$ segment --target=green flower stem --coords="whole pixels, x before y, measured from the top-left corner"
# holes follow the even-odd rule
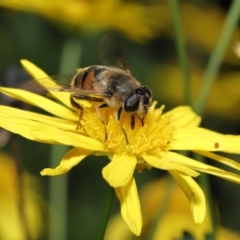
[[[67,224],[68,194],[67,187],[68,189],[68,174],[63,174],[65,175],[55,177],[51,177],[49,181],[49,200],[50,204],[49,215],[49,233],[48,240],[63,240],[67,239]],[[81,43],[79,39],[71,38],[65,42],[62,51],[62,55],[60,64],[60,68],[59,72],[64,73],[75,72],[80,63],[81,47]],[[62,158],[69,149],[69,146],[51,146],[51,152],[50,167],[56,167],[59,163]]]
[[[239,19],[240,13],[240,1],[238,0],[234,0],[232,3],[230,8],[219,39],[213,52],[210,57],[203,79],[203,83],[201,88],[197,99],[194,105],[194,110],[200,115],[202,115],[209,94],[212,86],[217,74],[220,65],[222,61],[231,38],[234,31],[237,25]]]
[[[105,234],[108,222],[112,208],[113,203],[115,194],[115,192],[113,188],[109,186],[108,189],[109,187],[109,192],[106,203],[104,211],[104,213],[101,224],[99,234],[97,239],[102,240],[104,239]]]
[[[68,181],[68,175],[67,174],[63,175],[54,177],[50,177],[49,184],[49,200],[50,204],[49,215],[49,234],[48,239],[53,240],[57,239],[59,240],[63,240],[67,239],[67,211],[68,199],[67,195],[68,193],[67,189]],[[70,148],[67,146],[51,146],[51,167],[56,167],[64,155]]]
[[[176,47],[177,49],[180,66],[183,83],[183,87],[185,102],[187,105],[191,105],[191,99],[190,82],[189,71],[187,61],[187,56],[185,48],[182,30],[180,12],[179,1],[177,0],[168,0],[169,3],[172,16],[174,34],[176,39]]]

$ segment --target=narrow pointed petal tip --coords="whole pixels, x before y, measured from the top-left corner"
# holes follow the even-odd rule
[[[49,82],[51,86],[52,87],[56,86],[56,83],[42,70],[36,66],[36,65],[25,59],[23,59],[20,61],[25,70],[29,73],[29,75],[39,83],[39,87],[40,86],[42,85],[44,89],[44,87],[43,83],[44,83],[43,79],[47,80],[48,84]],[[70,97],[69,95],[63,92],[54,91],[50,91],[53,96],[65,105],[72,109],[72,106],[69,99]],[[69,81],[71,80],[70,78]]]
[[[43,71],[36,66],[36,65],[29,61],[25,59],[21,59],[23,60],[20,60],[20,62],[26,71],[32,76],[38,78],[44,78],[49,76]]]
[[[128,184],[123,187],[121,187],[115,188],[115,192],[120,202],[121,206],[121,214],[124,220],[127,224],[129,228],[136,236],[140,236],[142,228],[142,219],[140,203],[137,190],[136,184],[134,179],[132,178],[128,183]]]
[[[203,221],[205,217],[206,213],[206,203],[204,194],[200,187],[198,185],[191,177],[178,174],[173,171],[169,171],[170,173],[184,192],[186,195],[189,201],[192,214],[195,223],[200,225]]]

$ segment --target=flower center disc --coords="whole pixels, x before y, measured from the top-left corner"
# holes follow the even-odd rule
[[[131,120],[131,116],[123,111],[121,118],[121,124],[126,132],[129,143],[127,145],[124,134],[114,116],[114,110],[110,108],[100,109],[100,113],[102,118],[105,123],[107,134],[107,139],[105,142],[105,131],[104,126],[98,117],[94,108],[85,108],[81,121],[82,128],[83,128],[87,135],[104,143],[108,152],[119,153],[119,154],[124,153],[139,155],[146,153],[160,156],[159,155],[170,149],[169,145],[173,137],[175,130],[171,120],[171,117],[162,115],[163,106],[155,110],[156,102],[154,102],[144,120],[144,126],[142,126],[141,121],[136,118],[136,122],[133,131],[130,124]]]

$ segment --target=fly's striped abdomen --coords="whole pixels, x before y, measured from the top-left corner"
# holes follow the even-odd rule
[[[97,82],[101,81],[102,77],[102,73],[108,69],[104,67],[100,67],[96,65],[93,66],[89,67],[84,69],[76,75],[72,83],[74,86],[75,87],[85,90],[94,90],[94,86]]]

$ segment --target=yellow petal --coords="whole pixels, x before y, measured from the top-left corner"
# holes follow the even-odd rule
[[[69,131],[69,127],[65,128],[68,130],[58,129],[59,125],[53,126],[45,122],[43,123],[32,120],[31,117],[35,118],[36,117],[35,113],[30,113],[32,112],[21,110],[17,110],[22,112],[23,116],[27,115],[30,119],[21,118],[21,115],[17,116],[10,114],[16,110],[13,108],[9,107],[10,112],[8,116],[0,116],[0,126],[5,129],[9,131],[20,135],[31,140],[47,143],[54,144],[61,144],[65,145],[78,147],[96,151],[105,152],[104,145],[100,142],[92,138],[83,135],[77,132],[73,132]],[[75,126],[71,126],[74,127],[73,131],[75,130]],[[1,106],[0,108],[0,114],[1,112]],[[67,125],[66,123],[63,124]]]
[[[0,119],[6,118],[5,119],[10,123],[17,123],[20,119],[24,119],[41,123],[43,123],[57,127],[62,129],[75,130],[77,124],[78,123],[67,120],[56,117],[49,116],[42,114],[36,113],[29,111],[23,110],[2,105],[1,107],[0,105]]]
[[[1,117],[0,120],[0,127],[1,127],[13,133],[18,134],[26,138],[31,140],[38,141],[46,143],[52,143],[52,141],[47,141],[49,140],[45,139],[42,141],[33,135],[32,134],[32,128],[39,124],[39,123],[32,121],[28,119],[6,118]]]
[[[218,155],[214,153],[205,151],[197,150],[199,151],[193,151],[199,154],[209,158],[217,161],[221,163],[236,169],[239,171],[240,171],[240,164],[237,162],[231,159],[227,158],[223,156]]]
[[[142,156],[147,163],[157,168],[164,170],[172,170],[177,172],[181,174],[195,177],[199,175],[199,173],[190,168],[187,167],[183,165],[177,164],[179,163],[172,162],[167,159],[165,159],[164,155],[162,158],[158,158],[154,156],[145,154]]]
[[[115,191],[121,205],[121,213],[124,220],[127,224],[130,229],[135,235],[139,236],[141,232],[142,224],[142,219],[140,203],[137,190],[136,184],[134,178],[132,178],[128,183],[128,184],[122,187],[115,188]]]
[[[65,131],[65,130],[50,126],[45,126],[45,124],[38,124],[36,127],[32,128],[32,135],[37,139],[41,141],[46,141],[44,140],[50,141],[50,140],[55,144],[60,144],[72,146],[86,149],[90,150],[95,151],[105,152],[105,149],[103,143],[99,141],[89,137],[83,135],[78,133],[77,131],[75,132]]]
[[[34,113],[28,111],[15,109],[10,107],[0,106],[0,126],[5,129],[12,132],[20,135],[31,140],[47,143],[54,144],[60,144],[72,146],[79,147],[102,152],[106,152],[105,151],[104,145],[100,142],[94,139],[82,135],[80,130],[75,132],[75,125],[70,122],[52,117]],[[43,122],[38,122],[37,120],[41,121]],[[5,111],[8,110],[8,113]]]
[[[1,92],[11,97],[13,97],[30,104],[32,105],[43,109],[54,115],[58,116],[65,119],[77,121],[78,119],[78,115],[74,112],[63,106],[51,100],[47,99],[47,98],[31,92],[19,89],[10,88],[6,88],[0,87],[0,92]]]
[[[206,212],[206,206],[205,197],[201,189],[198,185],[191,177],[178,174],[173,171],[170,171],[170,173],[174,178],[186,195],[189,201],[191,210],[195,223],[199,224],[203,222]]]
[[[229,135],[225,135],[212,131],[202,128],[189,128],[187,129],[178,129],[175,136],[173,141],[171,144],[171,148],[174,150],[195,150],[216,151],[220,151],[232,153],[240,153],[240,136]]]
[[[43,176],[47,175],[49,176],[53,176],[63,174],[67,172],[73,168],[71,167],[73,167],[82,161],[84,158],[92,153],[92,151],[90,151],[83,149],[77,148],[73,148],[67,152],[60,163],[61,164],[54,169],[50,168],[47,168],[41,171],[41,175]]]
[[[132,177],[135,169],[136,163],[136,158],[135,156],[123,155],[114,155],[111,161],[107,166],[103,168],[102,172],[104,179],[108,182],[110,186],[115,187],[125,186],[129,181]]]
[[[162,115],[165,116],[172,116],[172,118],[176,127],[195,127],[200,125],[201,119],[190,107],[186,106],[179,106],[164,114]]]
[[[44,77],[47,82],[48,80],[48,83],[52,82],[51,86],[53,87],[58,85],[53,81],[51,81],[51,78],[43,71],[35,65],[29,61],[24,59],[20,61],[22,65],[25,69],[40,85],[45,83],[44,82]],[[67,106],[70,108],[72,108],[72,106],[70,102],[69,94],[65,92],[52,91],[48,91],[55,97],[65,104]]]
[[[206,173],[211,174],[236,183],[240,184],[240,176],[236,174],[208,165],[195,160],[182,155],[174,152],[169,152],[166,154],[166,158],[170,161],[176,162],[180,164],[184,165],[190,168],[197,170],[197,171]]]

